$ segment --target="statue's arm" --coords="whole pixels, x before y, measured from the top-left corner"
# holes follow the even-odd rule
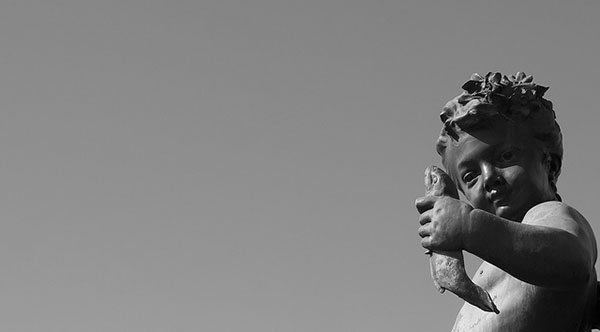
[[[521,280],[535,285],[560,289],[567,289],[580,286],[586,283],[592,275],[597,253],[595,241],[589,224],[577,211],[561,202],[545,202],[531,209],[525,217],[522,223],[507,220],[481,210],[475,209],[470,213],[468,233],[464,240],[465,249]]]

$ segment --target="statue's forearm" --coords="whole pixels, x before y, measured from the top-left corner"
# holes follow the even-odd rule
[[[579,239],[574,235],[564,230],[556,228],[519,223],[504,219],[484,211],[476,209],[470,213],[469,228],[469,233],[465,240],[465,249],[523,281],[540,286],[563,289],[577,287],[588,280],[591,269],[589,252]]]

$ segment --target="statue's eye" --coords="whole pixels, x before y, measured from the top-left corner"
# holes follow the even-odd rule
[[[500,158],[499,158],[501,162],[509,162],[513,161],[515,157],[515,153],[511,150],[510,150],[503,152],[500,156]]]
[[[463,182],[468,185],[472,184],[473,181],[477,178],[477,174],[471,170],[463,175]]]

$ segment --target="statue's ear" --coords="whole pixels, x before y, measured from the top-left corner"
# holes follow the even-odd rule
[[[548,177],[549,183],[551,187],[554,192],[557,201],[562,201],[562,197],[558,194],[557,183],[558,177],[560,174],[562,162],[561,158],[557,156],[551,154],[547,154],[545,158],[545,165],[547,169],[548,173]]]
[[[560,157],[551,154],[547,154],[545,158],[545,165],[547,169],[548,173],[548,178],[551,185],[555,193],[557,192],[557,188],[556,184],[561,171],[562,162]]]

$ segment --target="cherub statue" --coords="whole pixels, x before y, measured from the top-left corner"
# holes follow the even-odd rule
[[[436,146],[449,177],[468,202],[462,201],[454,195],[427,195],[416,200],[416,207],[420,214],[418,233],[423,247],[435,253],[468,251],[484,260],[473,278],[473,283],[491,297],[493,306],[486,312],[468,302],[461,308],[452,331],[507,331],[516,332],[589,331],[596,325],[597,278],[595,268],[597,249],[595,237],[586,219],[574,208],[563,202],[557,191],[557,180],[561,171],[563,150],[561,130],[557,122],[552,103],[543,97],[548,88],[534,83],[532,77],[521,73],[509,77],[498,73],[488,73],[485,77],[475,74],[462,87],[464,92],[446,104],[441,115],[443,127]]]

